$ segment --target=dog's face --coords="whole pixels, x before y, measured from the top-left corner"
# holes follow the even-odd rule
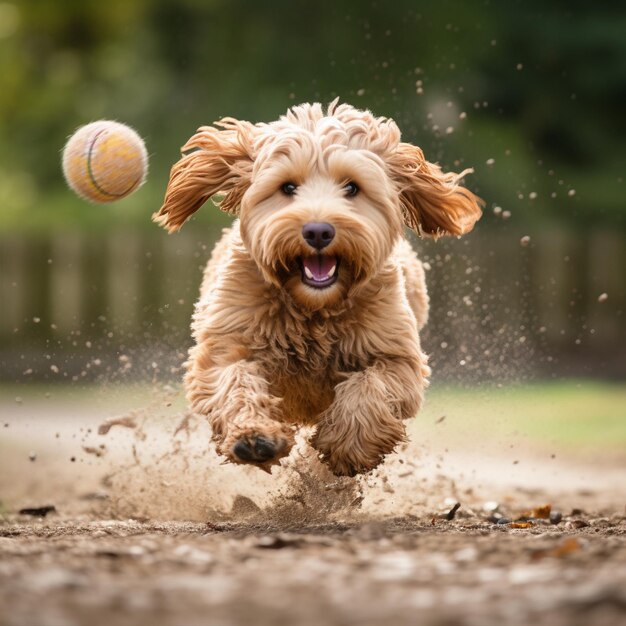
[[[182,149],[196,151],[186,155],[173,167],[164,204],[155,219],[171,231],[175,230],[212,195],[222,194],[221,208],[240,217],[242,240],[265,280],[287,290],[298,303],[312,311],[333,305],[377,274],[388,257],[405,224],[424,234],[436,235],[468,233],[480,215],[479,201],[472,193],[457,184],[461,175],[442,173],[438,166],[427,163],[420,149],[400,141],[400,133],[394,122],[348,106],[331,104],[326,115],[319,104],[296,106],[275,123],[254,125],[230,119],[221,120],[222,130],[203,126]]]
[[[402,230],[402,216],[382,160],[375,152],[358,148],[351,143],[343,125],[332,118],[326,118],[310,130],[289,122],[276,124],[255,160],[250,185],[242,198],[240,215],[242,239],[266,279],[285,288],[300,303],[311,309],[319,309],[345,297],[351,289],[372,277],[384,263]]]

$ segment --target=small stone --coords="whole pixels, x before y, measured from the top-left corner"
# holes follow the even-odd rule
[[[496,523],[496,524],[500,525],[504,525],[512,523],[512,520],[508,518],[505,517],[499,518]]]
[[[550,523],[554,525],[558,525],[562,520],[562,513],[561,513],[557,511],[551,511],[549,519],[550,519]]]
[[[589,523],[583,520],[578,519],[576,520],[572,520],[568,522],[567,523],[567,527],[570,528],[579,529],[590,526],[589,525]]]

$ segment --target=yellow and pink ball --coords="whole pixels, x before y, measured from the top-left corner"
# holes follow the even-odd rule
[[[64,148],[62,160],[63,172],[68,185],[81,197],[91,202],[106,203],[117,201],[129,195],[141,186],[146,178],[148,166],[148,156],[144,142],[134,129],[124,124],[115,121],[101,120],[80,127],[69,139]]]

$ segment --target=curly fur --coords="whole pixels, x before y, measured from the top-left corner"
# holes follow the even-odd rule
[[[256,125],[228,118],[213,127],[201,127],[182,149],[187,153],[173,166],[163,205],[153,219],[174,232],[207,200],[220,194],[219,208],[239,217],[218,243],[207,266],[192,325],[196,344],[190,351],[185,382],[191,407],[209,418],[219,452],[232,462],[251,463],[269,471],[292,448],[296,426],[315,426],[311,443],[336,474],[350,475],[371,470],[406,437],[404,422],[419,411],[430,370],[417,333],[427,320],[428,301],[423,268],[403,234],[404,225],[431,236],[466,234],[480,216],[480,199],[458,184],[462,174],[445,173],[436,165],[427,162],[420,149],[400,141],[400,132],[394,122],[334,101],[325,112],[320,104],[295,106],[276,122]],[[320,290],[304,283],[299,260],[313,251],[302,235],[302,226],[309,222],[331,223],[337,233],[324,252],[339,258],[337,282]],[[280,188],[288,180],[298,186],[296,195],[286,195]],[[360,193],[349,197],[344,190],[347,182],[357,183]]]

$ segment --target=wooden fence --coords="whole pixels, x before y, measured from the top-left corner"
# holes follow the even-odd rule
[[[497,378],[509,371],[555,371],[569,373],[612,374],[625,370],[626,326],[624,319],[626,300],[626,241],[622,232],[600,231],[577,234],[561,230],[531,234],[530,245],[521,245],[520,236],[504,229],[496,231],[479,230],[462,240],[418,241],[414,242],[430,269],[427,274],[432,306],[430,320],[422,340],[439,371],[469,373],[485,378]],[[42,373],[47,371],[46,361],[97,352],[106,358],[128,352],[147,353],[155,346],[179,360],[189,344],[189,321],[203,268],[218,232],[199,233],[191,229],[169,237],[163,233],[108,232],[104,234],[58,233],[47,236],[0,236],[0,329],[2,377],[12,379],[29,370]],[[68,373],[79,366],[68,365]]]

